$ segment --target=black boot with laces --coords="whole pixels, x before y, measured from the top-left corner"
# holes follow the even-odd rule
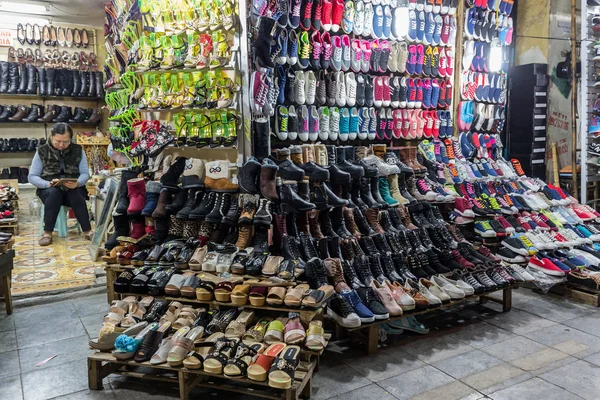
[[[374,242],[372,238],[368,236],[362,236],[359,240],[360,245],[365,253],[365,254],[371,256],[380,254],[379,253],[379,251]]]
[[[391,220],[390,215],[391,211],[390,211],[385,210],[380,212],[379,217],[380,215],[380,220],[379,222],[386,232],[391,233],[395,233],[399,232],[395,227]]]
[[[368,222],[364,214],[361,209],[357,207],[353,209],[354,218],[355,222],[361,233],[361,234],[366,235],[371,235],[375,233],[375,232]]]
[[[318,257],[319,255],[316,248],[314,244],[314,239],[311,237],[305,234],[301,234],[300,236],[300,240],[302,251],[304,254],[304,259],[309,260],[313,258]]]
[[[385,275],[382,268],[380,260],[380,257],[376,256],[373,256],[369,257],[369,266],[370,264],[371,273],[373,276],[379,283],[384,284],[388,279]]]
[[[321,287],[328,285],[327,270],[322,260],[318,258],[311,258],[306,264],[305,273],[309,284],[312,289],[318,289]]]
[[[357,257],[352,261],[352,266],[355,272],[358,277],[366,286],[370,286],[374,279],[373,275],[372,275],[371,271],[367,257]]]
[[[347,284],[354,289],[358,289],[365,286],[363,282],[362,283],[351,264],[347,261],[342,261],[342,267],[344,275],[344,278]]]
[[[381,254],[391,253],[392,251],[388,244],[386,239],[384,235],[382,234],[377,234],[372,236],[373,241],[375,245]],[[371,238],[366,238],[369,239]]]
[[[445,274],[451,272],[451,270],[444,266],[441,262],[439,258],[437,253],[433,250],[429,250],[426,254],[427,254],[429,264],[431,268],[435,270],[438,274]]]
[[[386,277],[391,281],[403,282],[404,280],[396,271],[390,254],[380,256],[381,266]]]
[[[392,258],[396,272],[400,275],[403,279],[402,283],[404,283],[406,279],[419,280],[410,270],[406,262],[406,256],[402,253],[398,254],[393,254]]]
[[[395,228],[399,231],[403,231],[408,229],[403,225],[403,224],[399,214],[397,208],[392,208],[388,210],[388,212],[391,222]]]

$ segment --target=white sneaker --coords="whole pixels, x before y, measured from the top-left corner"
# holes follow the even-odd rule
[[[373,7],[371,3],[367,3],[365,4],[364,15],[364,21],[363,32],[362,36],[365,37],[370,37],[372,34],[372,27],[374,12]]]
[[[317,82],[313,71],[307,71],[305,74],[305,87],[306,105],[310,105],[314,104],[315,100],[316,92],[316,86]]]
[[[346,87],[345,83],[344,74],[343,72],[337,72],[336,75],[337,89],[336,87],[337,94],[336,99],[336,103],[339,107],[343,107],[345,106],[347,102],[346,95]]]
[[[364,22],[365,14],[365,5],[362,0],[358,0],[355,5],[355,14],[353,31],[355,35],[363,35],[365,20]]]
[[[319,139],[324,141],[330,139],[330,112],[328,107],[319,107]]]
[[[306,95],[305,90],[306,86],[305,80],[305,76],[303,71],[296,71],[295,88],[294,87],[296,104],[301,105],[305,104],[306,100]]]
[[[529,231],[524,234],[530,241],[531,241],[535,248],[539,249],[540,250],[546,250],[548,249],[545,242],[533,231]]]
[[[436,285],[429,281],[424,280],[432,285],[427,287],[422,283],[423,279],[420,279],[418,283],[418,289],[432,306],[440,305],[444,302],[450,302],[450,297],[445,293]]]
[[[431,281],[437,285],[453,300],[457,300],[465,297],[465,293],[456,283],[452,283],[447,280],[442,274],[438,276],[432,276]],[[470,290],[473,290],[472,286]]]
[[[330,118],[329,139],[332,140],[338,140],[339,136],[340,112],[338,108],[336,107],[331,107],[329,108]]]
[[[396,7],[394,11],[393,17],[392,28],[392,34],[396,40],[400,41],[404,41],[408,33],[409,21],[409,9],[405,7]]]
[[[346,106],[353,107],[356,103],[356,89],[357,85],[354,72],[347,72],[345,74],[346,96]]]
[[[504,267],[508,269],[513,273],[510,275],[516,275],[516,276],[521,278],[524,282],[531,282],[535,281],[535,278],[524,268],[520,266],[515,264],[514,264],[509,265]]]
[[[542,231],[540,230],[534,230],[535,233],[537,237],[540,241],[544,243],[545,248],[549,250],[554,250],[558,248],[558,247],[555,242],[556,241],[552,239]]]
[[[470,70],[475,53],[474,47],[475,43],[473,40],[466,40],[464,46],[464,51],[462,60],[463,70]]]
[[[402,42],[399,44],[398,61],[398,70],[397,72],[401,73],[405,73],[406,71],[406,66],[408,59],[409,54],[408,49],[406,42]]]

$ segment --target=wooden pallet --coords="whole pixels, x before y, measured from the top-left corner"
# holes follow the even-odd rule
[[[193,389],[197,387],[203,387],[212,389],[238,393],[270,399],[295,400],[302,398],[309,399],[312,393],[312,378],[316,366],[316,362],[300,362],[295,374],[294,381],[291,388],[286,390],[271,388],[267,382],[257,382],[244,378],[232,378],[222,375],[216,375],[207,373],[202,370],[192,370],[184,367],[178,368],[171,367],[167,364],[153,365],[148,362],[138,363],[130,360],[124,361],[117,360],[109,353],[96,352],[88,357],[88,385],[91,390],[103,390],[103,379],[112,373],[144,380],[167,382],[179,385],[179,400],[188,400]]]
[[[355,328],[344,328],[336,324],[336,339],[339,339],[349,334],[363,343],[368,354],[372,354],[376,353],[378,349],[379,334],[380,324],[397,320],[411,316],[421,315],[464,304],[470,301],[479,300],[481,305],[488,301],[502,304],[503,308],[503,312],[507,312],[511,310],[512,306],[512,291],[517,285],[512,286],[498,290],[494,292],[490,292],[468,296],[463,299],[455,301],[430,309],[406,312],[400,316],[387,319],[368,324],[363,324],[359,327]],[[491,293],[502,291],[502,298],[500,299],[490,296]]]
[[[550,289],[551,292],[558,294],[568,299],[581,303],[591,305],[596,307],[600,307],[600,292],[596,291],[592,289],[577,285],[569,283],[565,285],[556,285]]]
[[[15,236],[18,235],[19,228],[18,227],[18,218],[16,217],[11,221],[0,221],[0,231],[3,231],[11,233]]]

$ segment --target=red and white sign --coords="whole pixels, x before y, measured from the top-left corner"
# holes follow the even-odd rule
[[[13,46],[13,37],[14,35],[12,30],[8,29],[0,29],[0,47],[9,47]]]

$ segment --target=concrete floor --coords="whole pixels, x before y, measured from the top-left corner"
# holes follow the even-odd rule
[[[313,399],[444,399],[545,399],[599,399],[600,389],[600,309],[566,301],[557,297],[537,294],[525,289],[518,289],[514,295],[514,309],[505,315],[493,304],[490,308],[474,305],[451,312],[443,312],[422,321],[432,330],[427,336],[402,335],[391,341],[374,356],[368,357],[358,349],[349,349],[333,344],[322,358],[321,368],[313,380]],[[27,306],[17,304],[13,316],[6,316],[0,308],[0,398],[9,400],[150,399],[157,400],[178,398],[176,388],[144,386],[142,382],[113,375],[104,381],[104,391],[88,391],[87,386],[87,371],[88,339],[97,336],[106,308],[106,295],[81,292],[80,296],[41,305]],[[248,399],[234,395],[213,394],[213,398]],[[40,367],[35,365],[55,354],[55,358]],[[193,398],[206,397],[206,393],[194,392]]]

